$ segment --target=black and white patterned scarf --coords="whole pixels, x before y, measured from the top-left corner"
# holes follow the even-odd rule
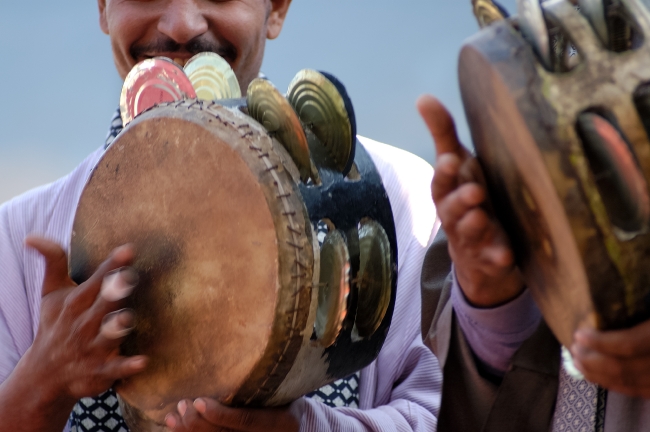
[[[122,416],[114,389],[110,390],[94,398],[83,398],[75,406],[69,418],[69,425],[72,432],[128,432],[128,428]],[[357,408],[359,403],[359,372],[323,387],[306,396],[332,407],[348,407]],[[104,149],[109,147],[123,128],[119,108],[111,119],[109,132],[106,138]],[[327,226],[320,223],[317,227],[318,242],[321,246],[327,231]]]

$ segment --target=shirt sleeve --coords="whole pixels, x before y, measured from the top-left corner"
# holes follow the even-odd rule
[[[0,383],[4,382],[13,370],[24,352],[31,344],[33,337],[31,322],[31,315],[26,294],[22,272],[22,254],[16,250],[17,238],[21,236],[12,230],[9,203],[0,207]]]
[[[452,272],[453,277],[451,299],[458,323],[469,345],[474,353],[483,363],[489,371],[502,376],[508,369],[512,357],[526,339],[530,337],[538,327],[541,320],[541,314],[527,289],[515,299],[501,306],[492,308],[476,308],[469,304],[465,297],[453,271]]]
[[[0,384],[6,380],[6,379],[11,373],[17,364],[20,358],[5,319],[4,315],[0,310]]]
[[[418,340],[414,340],[404,356],[406,361],[403,374],[392,389],[389,402],[370,409],[332,408],[312,399],[305,399],[305,411],[302,418],[300,431],[339,431],[343,432],[380,431],[390,432],[395,431],[434,431],[437,423],[436,417],[440,405],[441,383],[442,379],[438,363],[427,348]]]

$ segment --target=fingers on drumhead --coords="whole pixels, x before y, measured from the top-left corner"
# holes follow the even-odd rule
[[[124,299],[130,295],[138,282],[138,275],[132,268],[124,267],[117,270],[110,272],[104,276],[101,287],[100,294],[103,300],[110,303],[119,301]]]
[[[107,340],[114,341],[121,339],[129,334],[133,329],[135,318],[133,311],[129,309],[124,309],[109,314],[105,316],[100,329],[100,337],[101,337]]]
[[[133,259],[134,255],[133,249],[131,245],[125,245],[115,249],[110,255],[88,279],[84,283],[80,285],[80,289],[75,293],[73,302],[81,304],[85,310],[93,304],[97,304],[98,298],[106,302],[112,303],[110,299],[118,297],[125,298],[130,293],[123,295],[128,291],[124,286],[137,283],[137,275],[134,270],[127,267]],[[108,276],[116,273],[123,273],[116,280]],[[106,290],[107,301],[103,295],[99,295],[102,290]],[[105,312],[99,311],[102,317],[111,310],[107,310]],[[104,288],[105,284],[109,286]],[[123,278],[124,282],[120,279]]]
[[[119,357],[106,363],[103,368],[103,375],[112,380],[116,380],[129,377],[141,372],[145,369],[148,363],[148,358],[145,356],[135,356],[133,357]]]

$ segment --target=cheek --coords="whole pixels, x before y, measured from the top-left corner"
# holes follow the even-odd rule
[[[220,37],[225,39],[236,47],[241,57],[259,49],[260,41],[265,41],[266,27],[266,19],[265,12],[257,5],[252,6],[245,2],[226,2],[217,15],[213,17],[213,24],[215,31]]]
[[[138,2],[132,3],[116,3],[115,6],[107,8],[107,21],[110,38],[116,65],[120,74],[123,79],[135,64],[135,62],[130,56],[129,51],[131,46],[138,41],[146,40],[149,34],[155,34],[157,23],[156,15],[147,10],[137,6]]]

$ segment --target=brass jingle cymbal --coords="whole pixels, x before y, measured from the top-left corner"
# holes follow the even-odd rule
[[[473,7],[473,11],[480,27],[483,28],[496,21],[504,20],[507,16],[492,0],[472,0]]]
[[[194,56],[185,64],[184,71],[192,83],[196,91],[197,97],[202,100],[212,101],[223,99],[236,99],[241,97],[241,90],[236,75],[227,61],[217,54],[212,52],[203,52]]]
[[[250,83],[247,92],[247,102],[249,115],[265,127],[267,131],[274,135],[285,148],[298,168],[302,182],[310,178],[316,183],[320,183],[318,172],[311,160],[310,152],[306,136],[298,117],[288,102],[272,84],[266,79],[257,78]]]
[[[311,153],[317,166],[335,170],[346,175],[352,166],[356,141],[356,122],[352,105],[343,85],[333,76],[313,70],[306,69],[299,72],[290,83],[287,94],[287,99],[298,115],[300,119],[315,135],[317,142],[309,142]]]
[[[517,0],[519,23],[520,31],[529,42],[538,56],[539,59],[546,69],[551,70],[552,66],[549,33],[540,3],[540,0]]]
[[[318,295],[318,303],[315,324],[315,333],[320,344],[325,347],[331,346],[336,340],[342,328],[343,322],[347,315],[347,300],[350,290],[349,280],[350,270],[350,258],[345,240],[338,230],[334,230],[326,235],[320,253],[320,275]]]
[[[372,336],[379,327],[385,316],[390,303],[392,286],[392,275],[390,242],[384,230],[380,224],[372,220],[365,220],[360,223],[359,236],[360,263],[356,281],[358,292],[358,303],[355,321],[355,327],[360,337],[366,338]]]
[[[130,71],[125,80],[120,99],[120,111],[124,127],[131,122],[135,117],[144,111],[160,103],[177,101],[185,99],[191,99],[197,97],[192,84],[185,74],[182,68],[170,59],[163,57],[157,57],[139,63]]]

